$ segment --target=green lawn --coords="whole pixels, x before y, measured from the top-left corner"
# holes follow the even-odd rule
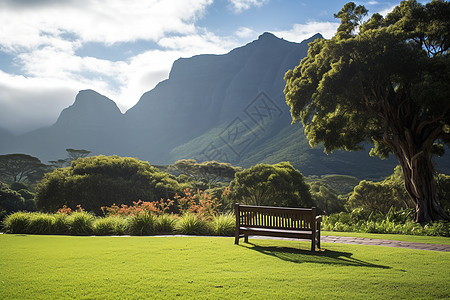
[[[90,237],[10,235],[2,234],[0,238],[0,299],[152,299],[156,298],[231,299],[435,299],[450,298],[450,253],[384,247],[323,243],[325,251],[313,253],[308,252],[310,244],[306,242],[250,239],[251,244],[233,245],[233,238],[208,237]]]

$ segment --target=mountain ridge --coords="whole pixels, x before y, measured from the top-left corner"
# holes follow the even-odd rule
[[[12,139],[0,145],[0,153],[24,152],[38,157],[44,161],[54,160],[65,157],[65,148],[86,149],[94,154],[130,156],[148,161],[152,164],[169,164],[181,158],[194,158],[199,161],[218,160],[246,167],[258,163],[275,163],[281,161],[289,161],[305,175],[343,174],[364,178],[379,178],[391,174],[396,163],[395,158],[384,161],[369,157],[367,151],[353,152],[337,151],[331,155],[324,154],[321,148],[311,149],[300,124],[291,125],[290,112],[284,98],[284,75],[287,70],[294,68],[307,53],[308,43],[323,36],[317,34],[299,44],[281,39],[270,33],[263,33],[258,39],[221,55],[204,54],[175,60],[167,79],[160,82],[152,90],[145,92],[134,106],[122,114],[114,101],[92,90],[83,90],[78,93],[73,104],[62,111],[58,119],[52,126],[39,129]]]

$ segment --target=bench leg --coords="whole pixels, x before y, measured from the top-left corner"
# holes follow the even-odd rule
[[[315,250],[315,246],[316,242],[314,237],[312,240],[311,247],[311,251],[314,252]]]
[[[235,244],[238,245],[239,245],[239,237],[237,234],[235,237]]]
[[[245,243],[248,243],[248,235],[245,235],[244,238]]]
[[[321,238],[320,225],[319,223],[319,229],[316,235],[317,241],[317,246],[320,250],[321,249],[320,240]]]

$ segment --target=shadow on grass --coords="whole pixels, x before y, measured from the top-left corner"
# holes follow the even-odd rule
[[[304,250],[286,247],[260,246],[252,243],[251,243],[241,245],[249,249],[257,251],[263,254],[272,256],[293,263],[314,263],[334,265],[354,266],[361,267],[366,267],[386,269],[390,269],[392,267],[369,263],[352,257],[353,254],[348,252],[343,252],[328,250],[324,250],[313,252],[308,250]]]

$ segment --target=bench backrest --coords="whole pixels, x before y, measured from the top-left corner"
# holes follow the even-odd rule
[[[315,230],[316,208],[291,208],[279,207],[259,206],[241,205],[237,203],[235,204],[236,224],[241,227],[248,227],[278,229],[307,230]]]

